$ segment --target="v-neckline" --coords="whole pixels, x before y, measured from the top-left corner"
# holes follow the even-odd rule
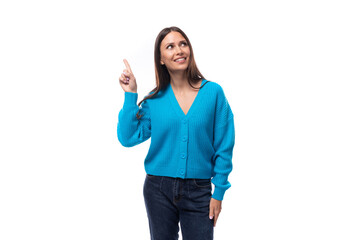
[[[175,94],[171,85],[171,83],[169,83],[169,89],[170,93],[169,96],[172,104],[178,114],[181,118],[188,118],[192,112],[195,107],[195,106],[202,91],[199,89],[189,109],[186,114],[185,114],[176,98]],[[206,80],[202,78],[200,87],[203,86],[203,85]]]

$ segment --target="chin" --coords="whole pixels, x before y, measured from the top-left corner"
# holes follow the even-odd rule
[[[188,68],[188,64],[182,64],[184,65],[177,66],[173,69],[175,70],[186,70]]]
[[[179,69],[174,69],[171,71],[176,72],[183,72],[187,70],[187,68],[180,68],[182,69],[177,68]]]

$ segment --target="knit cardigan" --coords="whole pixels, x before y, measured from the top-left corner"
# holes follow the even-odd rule
[[[152,175],[188,179],[195,178],[211,180],[215,187],[212,198],[222,200],[227,189],[231,187],[228,177],[232,169],[232,158],[235,139],[234,116],[221,86],[217,83],[202,79],[201,86],[189,110],[186,115],[180,107],[170,84],[160,91],[154,96],[142,102],[140,109],[137,103],[138,93],[130,92],[125,92],[123,106],[118,115],[117,134],[119,142],[125,147],[132,147],[145,141],[151,137],[151,143],[144,164],[146,173]],[[142,117],[137,119],[136,114],[138,110]]]

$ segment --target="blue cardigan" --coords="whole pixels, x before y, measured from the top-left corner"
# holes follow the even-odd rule
[[[235,139],[234,119],[232,111],[221,86],[214,82],[202,79],[201,87],[186,116],[178,103],[170,83],[156,95],[142,102],[140,109],[137,104],[138,93],[125,92],[124,103],[118,115],[117,134],[119,142],[126,147],[132,147],[145,141],[151,137],[150,147],[144,162],[145,170],[147,174],[172,177],[210,179],[215,187],[212,197],[218,200],[222,200],[227,189],[231,187],[228,176],[232,169],[232,156]],[[143,116],[138,120],[135,115],[140,110],[139,114]]]

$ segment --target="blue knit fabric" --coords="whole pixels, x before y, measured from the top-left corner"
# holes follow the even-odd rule
[[[232,170],[232,158],[235,139],[234,116],[221,86],[214,82],[202,79],[202,87],[198,92],[195,99],[186,115],[180,107],[170,84],[160,91],[153,97],[142,102],[140,109],[137,104],[138,93],[125,92],[124,103],[118,115],[117,136],[121,144],[126,147],[132,147],[145,141],[151,137],[150,147],[144,162],[145,172],[152,175],[184,178],[198,178],[203,179],[210,178],[215,187],[212,197],[218,200],[223,200],[225,192],[231,185],[227,178]],[[140,110],[139,114],[143,115],[140,119],[136,119],[136,113]]]

